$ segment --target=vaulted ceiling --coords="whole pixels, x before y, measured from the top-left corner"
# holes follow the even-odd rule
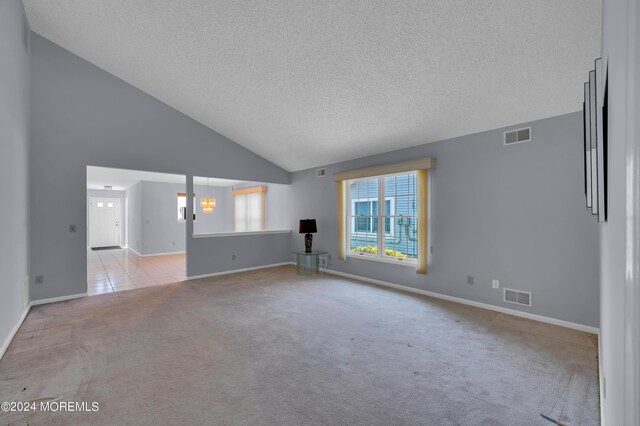
[[[282,167],[292,171],[581,110],[584,78],[600,53],[601,2],[597,0],[431,0],[415,1],[343,0],[322,1],[242,0],[24,0],[32,30]]]

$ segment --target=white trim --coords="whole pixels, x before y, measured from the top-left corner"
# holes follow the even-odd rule
[[[370,220],[369,226],[372,230],[374,221],[377,222],[378,229],[380,221],[384,222],[384,219],[389,218],[390,220],[390,230],[388,233],[384,230],[384,237],[395,237],[395,220],[398,216],[395,211],[395,201],[396,197],[384,196],[385,205],[382,210],[382,215],[380,212],[380,208],[378,205],[378,214],[374,216],[372,214],[366,215],[348,215],[347,219],[349,222],[349,226],[351,234],[364,233],[374,234],[372,231],[357,231],[354,229],[357,220],[362,218]],[[355,199],[350,197],[351,205],[350,213],[355,211],[355,203],[360,202],[365,202],[370,203],[375,202],[379,204],[380,197],[375,197],[359,198]],[[384,213],[387,199],[390,203],[390,215],[386,216]],[[373,204],[369,204],[369,212],[371,213]],[[357,219],[352,224],[351,219]]]
[[[132,250],[141,257],[161,256],[166,255],[184,254],[187,252],[185,251],[168,252],[149,254],[145,254],[143,255],[132,249],[130,250]]]
[[[221,232],[217,233],[197,234],[192,235],[193,238],[204,238],[217,237],[240,236],[258,235],[269,234],[280,234],[291,233],[291,230],[274,230],[270,231],[255,231],[233,232]]]
[[[387,256],[382,257],[377,255],[360,252],[347,252],[347,258],[359,259],[392,264],[397,265],[414,267],[414,270],[417,266],[417,262],[415,259],[407,258],[407,260],[400,260]]]
[[[60,302],[80,298],[87,297],[88,294],[86,292],[82,293],[65,296],[51,298],[45,299],[35,300],[30,302],[29,307],[52,303]]]
[[[295,262],[287,261],[289,262],[284,262],[259,266],[230,270],[213,273],[194,276],[187,276],[186,281],[198,279],[225,275],[232,274],[249,271],[261,269],[265,269],[270,268],[287,265],[295,265]]]
[[[423,295],[485,309],[542,322],[576,330],[599,335],[599,329],[594,327],[584,325],[557,319],[497,306],[433,292],[387,282],[328,269],[321,268],[321,271],[331,274],[393,288],[409,292]]]
[[[25,308],[19,320],[8,336],[0,349],[0,360],[1,360],[13,339],[30,311],[31,307],[45,304],[58,302],[80,298],[87,296],[87,293],[78,294],[53,298],[37,300],[29,302]]]
[[[142,257],[144,256],[131,247],[128,247],[128,250],[130,250],[136,254],[137,255],[141,257]]]
[[[25,319],[30,309],[30,303],[25,308],[19,320],[7,337],[4,342],[0,350],[0,360],[1,360],[9,346]]]
[[[168,252],[164,253],[148,254],[144,254],[146,255],[141,254],[134,249],[130,247],[123,247],[123,249],[127,249],[132,251],[133,252],[137,255],[141,257],[160,256],[165,255],[182,254],[186,254],[186,251]]]

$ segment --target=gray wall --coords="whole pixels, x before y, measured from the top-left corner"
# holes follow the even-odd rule
[[[186,222],[177,222],[177,193],[186,191],[184,184],[178,184],[143,181],[127,189],[126,194],[129,199],[129,229],[130,246],[141,255],[150,255],[186,251]],[[232,187],[210,187],[197,185],[193,188],[196,195],[196,219],[193,230],[197,233],[233,232]],[[287,229],[282,226],[289,224],[290,200],[290,185],[266,184],[269,188],[267,194],[267,211],[268,229]],[[217,198],[217,206],[212,214],[203,214],[199,206],[199,199],[205,196]],[[198,274],[220,272],[219,268]],[[253,257],[258,263],[253,265],[269,264]],[[235,269],[235,265],[228,265],[226,269]],[[288,253],[288,248],[282,252]]]
[[[576,113],[524,124],[532,126],[533,142],[504,147],[502,140],[504,128],[327,166],[327,177],[316,178],[315,169],[293,173],[292,178],[293,200],[291,229],[296,229],[296,219],[308,217],[317,219],[318,232],[314,237],[314,247],[331,252],[330,269],[476,301],[523,311],[594,327],[599,326],[598,285],[598,231],[596,221],[586,210],[583,192],[582,145],[582,113]],[[337,260],[336,186],[330,176],[334,172],[418,158],[424,156],[437,157],[437,168],[430,173],[432,211],[430,227],[434,253],[430,255],[428,276],[416,274],[414,268],[351,258],[345,262]],[[491,279],[499,279],[501,286],[532,292],[533,308],[528,308],[502,302],[502,290],[491,289]],[[303,238],[296,233],[292,235],[292,247],[303,248]],[[469,275],[476,279],[473,287],[466,283]]]
[[[141,254],[143,250],[143,241],[142,226],[143,222],[142,199],[142,182],[138,182],[125,191],[125,197],[128,198],[128,210],[127,219],[128,239],[127,243],[128,247]]]
[[[187,274],[191,277],[232,270],[275,264],[289,261],[290,233],[278,233],[276,234],[260,234],[217,237],[191,238],[187,262]]]
[[[216,273],[226,271],[280,263],[289,261],[291,244],[290,233],[278,233],[276,234],[240,235],[220,237],[194,238],[188,234],[187,275],[191,277]],[[266,221],[268,230],[290,230],[293,222],[293,205],[298,202],[294,197],[293,189],[290,185],[255,182],[248,182],[228,189],[230,205],[232,201],[231,190],[243,187],[266,184],[268,186],[266,198]],[[233,206],[231,206],[230,217],[230,225],[233,226]],[[193,224],[195,230],[198,226],[197,222]],[[197,220],[204,215],[197,214]],[[196,211],[200,209],[196,203]]]
[[[291,174],[117,78],[37,35],[32,35],[32,110],[31,200],[50,208],[30,210],[32,275],[44,275],[44,284],[31,286],[33,300],[83,293],[86,291],[86,165],[182,174],[190,178],[194,175],[289,184]],[[68,232],[69,224],[76,224],[79,232],[73,234]]]
[[[230,187],[223,187],[203,186],[197,185],[193,187],[196,194],[196,221],[194,224],[194,233],[199,234],[221,232],[233,232],[233,201]],[[212,213],[208,214],[203,214],[199,204],[202,197],[216,198],[216,207]]]
[[[90,197],[95,197],[116,198],[120,199],[120,218],[121,216],[120,225],[120,245],[125,246],[125,235],[126,231],[125,229],[127,225],[125,222],[125,191],[111,190],[105,190],[87,189],[87,214],[86,218],[87,222],[87,247],[90,247],[90,238],[89,215],[90,206],[89,205]]]
[[[640,7],[636,0],[608,1],[603,2],[603,25],[602,56],[609,75],[608,170],[607,195],[608,199],[607,222],[601,224],[601,291],[600,295],[601,311],[600,347],[602,412],[603,425],[640,425],[640,290],[638,240],[640,182],[639,173],[640,161],[640,62]],[[633,178],[630,185],[627,180],[628,176]],[[606,392],[602,392],[606,381]]]
[[[0,156],[0,195],[4,206],[0,212],[0,349],[24,311],[23,298],[23,282],[28,276],[28,190],[28,156],[30,139],[29,124],[30,76],[29,59],[23,45],[23,8],[20,0],[2,0],[0,4],[0,99],[0,145],[2,149]]]
[[[147,255],[177,252],[184,252],[186,248],[186,222],[177,222],[177,193],[185,191],[185,185],[144,181],[142,185],[142,245],[140,254]]]
[[[294,195],[291,185],[273,184],[269,184],[266,199],[266,218],[268,230],[295,230],[297,233],[297,221],[294,227],[291,226],[295,221],[292,215],[293,209],[293,205],[299,202]]]

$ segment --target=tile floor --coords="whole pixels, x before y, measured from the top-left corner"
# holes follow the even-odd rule
[[[146,257],[142,257],[128,249],[121,249],[94,251],[87,249],[87,272],[88,294],[92,295],[108,293],[171,283],[185,280],[185,254],[174,254]]]

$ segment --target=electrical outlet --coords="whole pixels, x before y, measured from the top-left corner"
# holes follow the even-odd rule
[[[35,277],[35,284],[43,284],[43,275],[38,275],[36,276]]]
[[[236,260],[236,255],[234,254],[232,254],[232,260]]]
[[[319,257],[319,266],[322,267],[327,267],[327,261],[328,261],[327,257]]]
[[[433,254],[434,252],[434,246],[430,246],[430,253]]]
[[[492,280],[492,288],[497,289],[501,288],[500,287],[499,280],[494,280],[496,279]]]
[[[472,276],[468,276],[467,279],[467,284],[472,285],[474,284],[474,277]]]
[[[71,233],[75,233],[76,231],[76,225],[74,224],[70,225],[69,226],[69,232]]]

